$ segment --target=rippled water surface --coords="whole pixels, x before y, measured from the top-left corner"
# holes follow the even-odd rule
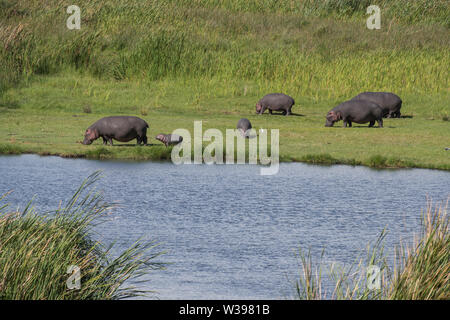
[[[61,200],[67,200],[85,178],[96,170],[102,170],[104,177],[95,186],[103,191],[107,200],[121,203],[119,208],[114,210],[96,230],[95,238],[107,243],[116,242],[116,251],[128,247],[139,237],[157,240],[167,253],[159,259],[171,263],[166,270],[153,272],[145,286],[158,292],[157,297],[163,299],[272,299],[293,297],[294,282],[299,272],[297,254],[299,248],[310,249],[316,258],[324,248],[326,261],[347,264],[354,262],[365,249],[368,243],[375,240],[383,228],[388,228],[386,247],[390,248],[401,239],[410,239],[413,232],[419,229],[421,209],[425,207],[427,195],[435,201],[445,201],[450,193],[450,172],[415,169],[403,170],[375,170],[363,167],[339,166],[314,166],[298,163],[282,164],[279,173],[273,176],[259,176],[259,167],[244,165],[185,165],[177,166],[167,163],[99,161],[23,155],[0,157],[0,194],[14,190],[7,198],[12,207],[23,206],[34,196],[34,205],[41,210],[55,209]]]

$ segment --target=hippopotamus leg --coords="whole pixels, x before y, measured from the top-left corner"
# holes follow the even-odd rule
[[[378,120],[377,119],[378,125],[378,127],[381,128],[383,127],[383,122],[382,118]]]
[[[267,108],[267,106],[262,106],[261,110],[259,114],[262,115],[265,111]],[[270,112],[271,112],[270,108],[269,111]]]
[[[272,110],[270,108],[269,111],[270,115],[272,115]]]
[[[103,141],[103,145],[107,145],[107,139],[104,137],[102,137]]]
[[[110,146],[113,146],[113,142],[112,137],[107,137],[108,143],[109,141]]]
[[[352,123],[349,119],[348,122],[349,127],[352,127]]]
[[[147,130],[147,127],[142,127],[144,128],[140,128],[136,131],[137,137],[136,136],[137,142],[137,144],[140,145],[143,143],[145,145],[147,145],[147,138],[146,134]]]
[[[370,121],[369,126],[369,127],[373,127],[375,123],[375,121]]]

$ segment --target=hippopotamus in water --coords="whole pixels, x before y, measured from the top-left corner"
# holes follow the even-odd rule
[[[272,114],[272,111],[283,111],[284,116],[290,115],[292,107],[295,103],[294,99],[287,95],[280,93],[271,93],[263,97],[256,105],[256,113],[262,115],[266,109],[269,109],[269,113]]]
[[[395,95],[394,93],[386,92],[363,92],[351,99],[354,100],[365,100],[373,102],[378,104],[382,108],[383,112],[383,117],[394,118],[400,118],[401,115],[400,110],[402,105],[402,101],[399,96]]]
[[[172,145],[180,143],[183,141],[183,137],[175,134],[158,134],[155,138],[163,143],[167,147],[168,145]]]
[[[147,140],[146,131],[149,126],[145,120],[134,116],[111,116],[109,117],[105,117],[97,121],[86,130],[83,144],[90,145],[95,140],[102,136],[104,146],[108,141],[111,146],[113,145],[113,139],[122,142],[127,142],[137,138],[137,144],[139,145],[143,143],[147,146]]]
[[[347,127],[347,123],[351,127],[353,122],[361,124],[369,122],[369,127],[373,127],[377,120],[379,127],[383,127],[383,122],[382,118],[383,112],[381,107],[377,104],[369,101],[363,100],[351,100],[342,103],[329,111],[326,117],[326,122],[325,126],[329,127],[333,126],[336,121],[343,120],[343,127]]]
[[[238,121],[237,128],[242,136],[243,137],[249,137],[249,131],[252,127],[252,126],[249,120],[245,118],[242,118]]]

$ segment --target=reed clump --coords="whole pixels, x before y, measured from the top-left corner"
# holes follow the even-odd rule
[[[83,299],[123,299],[148,293],[148,291],[138,289],[131,284],[152,270],[162,269],[164,264],[154,260],[163,252],[156,251],[157,243],[152,242],[137,241],[129,248],[118,254],[116,258],[112,258],[111,251],[112,246],[106,247],[100,243],[92,240],[90,232],[93,226],[99,222],[99,217],[113,207],[104,202],[101,195],[89,187],[100,177],[97,172],[87,178],[66,205],[51,213],[39,213],[29,204],[22,212],[8,211],[7,205],[0,205],[0,299],[36,300]],[[80,288],[68,285],[69,278],[73,273],[68,272],[70,266],[77,266],[80,271]],[[5,195],[0,200],[5,201]]]
[[[382,232],[374,245],[368,247],[368,253],[367,258],[361,259],[353,265],[347,266],[332,265],[327,275],[334,285],[334,289],[326,291],[324,283],[325,268],[322,259],[318,262],[314,261],[310,252],[300,252],[300,266],[301,270],[299,278],[296,282],[296,298],[310,300],[337,299],[350,300],[450,300],[450,247],[449,218],[447,212],[448,204],[433,206],[430,200],[423,215],[423,221],[420,232],[411,243],[402,243],[394,249],[394,266],[390,269],[383,240],[386,235],[386,229]],[[369,279],[367,271],[369,266],[376,266],[380,273],[380,287],[368,286]]]
[[[448,60],[448,33],[450,10],[446,0],[433,1],[379,0],[377,4],[382,7],[384,28],[378,33],[365,28],[366,9],[371,1],[335,0],[312,1],[236,0],[211,1],[207,0],[185,1],[164,0],[147,2],[134,0],[120,1],[79,1],[82,21],[80,30],[69,30],[64,26],[69,16],[59,1],[23,1],[3,0],[1,4],[0,45],[0,94],[35,75],[53,74],[70,67],[100,78],[118,81],[126,79],[145,79],[149,81],[168,78],[191,79],[205,78],[232,79],[250,79],[256,82],[261,92],[281,88],[307,96],[322,94],[341,97],[353,93],[355,86],[362,88],[437,92],[448,79],[448,75],[441,66]],[[373,82],[378,82],[378,88],[373,88]]]

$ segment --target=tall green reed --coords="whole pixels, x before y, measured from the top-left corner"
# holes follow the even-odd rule
[[[105,202],[102,195],[91,186],[98,180],[100,172],[96,172],[88,177],[65,205],[50,213],[38,213],[30,201],[22,212],[7,211],[7,205],[0,205],[0,299],[122,299],[150,293],[150,291],[137,288],[135,284],[152,270],[164,269],[164,264],[155,260],[164,252],[155,250],[158,245],[155,241],[137,241],[131,246],[113,258],[111,251],[114,245],[106,246],[92,239],[93,227],[101,221],[101,217],[115,206]],[[67,285],[68,277],[67,270],[70,265],[79,266],[81,273],[81,285],[79,289],[69,289]],[[4,195],[0,200],[5,202]]]

